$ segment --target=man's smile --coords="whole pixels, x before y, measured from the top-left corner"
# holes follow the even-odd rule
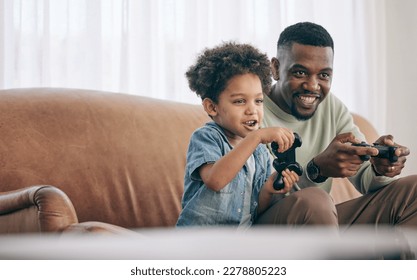
[[[314,106],[318,103],[320,99],[320,95],[318,94],[307,94],[309,95],[303,94],[296,94],[295,97],[297,104],[303,108],[308,109]]]

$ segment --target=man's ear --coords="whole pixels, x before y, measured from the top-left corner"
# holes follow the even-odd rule
[[[202,102],[203,107],[207,114],[211,117],[213,117],[217,115],[217,111],[216,104],[209,98],[205,98]]]
[[[274,56],[271,60],[271,68],[273,79],[277,81],[279,80],[279,68],[280,64],[278,59],[275,57]]]

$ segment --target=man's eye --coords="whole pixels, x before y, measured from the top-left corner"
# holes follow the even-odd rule
[[[302,77],[307,75],[305,71],[297,70],[299,71],[295,71],[294,70],[293,75],[297,77]]]
[[[330,77],[330,74],[326,73],[321,73],[320,76],[321,79],[325,79],[326,80],[330,79],[331,75]]]

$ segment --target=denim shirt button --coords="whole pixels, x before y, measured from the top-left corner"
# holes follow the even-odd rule
[[[241,211],[240,207],[237,211],[240,213]]]

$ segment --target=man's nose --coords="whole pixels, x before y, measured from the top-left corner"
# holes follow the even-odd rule
[[[304,82],[303,87],[306,90],[313,92],[318,92],[320,89],[320,85],[317,78],[314,77],[310,77],[307,81]]]

